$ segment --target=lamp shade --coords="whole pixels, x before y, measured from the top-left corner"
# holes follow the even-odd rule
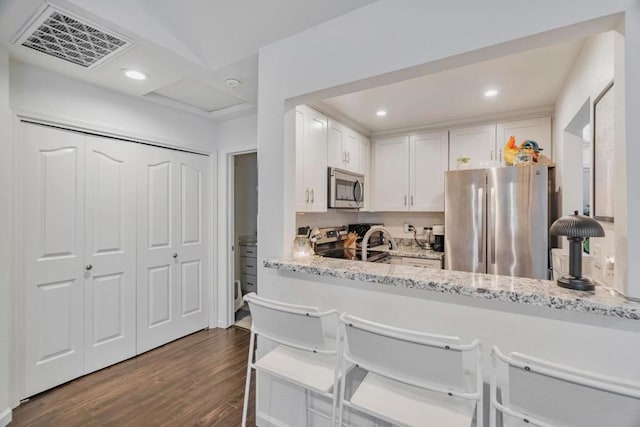
[[[555,235],[573,237],[605,237],[605,232],[601,225],[595,220],[589,217],[583,216],[578,214],[578,211],[574,211],[574,215],[569,215],[561,217],[552,224],[549,231],[551,235]]]

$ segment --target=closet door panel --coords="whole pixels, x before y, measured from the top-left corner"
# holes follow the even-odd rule
[[[86,262],[85,310],[86,372],[91,372],[135,355],[136,267],[136,168],[135,145],[127,142],[87,135],[85,144],[87,169],[86,190]]]
[[[178,250],[180,271],[178,275],[180,295],[179,299],[180,303],[177,312],[180,335],[184,335],[205,328],[207,324],[207,315],[206,304],[208,293],[208,231],[207,222],[202,220],[208,217],[208,157],[194,154],[181,153],[179,166],[180,170],[179,184],[180,194],[179,200],[180,232],[178,243]]]
[[[178,187],[177,166],[179,155],[177,151],[139,145],[137,153],[138,159],[138,263],[137,324],[137,354],[141,353],[177,338],[176,314],[179,298],[177,275],[179,264],[177,249],[177,232],[179,228],[177,204]]]
[[[24,139],[23,150],[23,167],[25,286],[25,397],[32,395],[79,376],[83,373],[84,343],[83,339],[84,225],[84,158],[83,136],[76,133],[34,124],[23,123],[21,129]]]

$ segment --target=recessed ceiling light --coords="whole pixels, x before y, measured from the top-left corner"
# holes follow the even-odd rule
[[[129,69],[126,69],[122,70],[125,76],[131,79],[136,80],[146,80],[149,76],[145,73],[140,71]]]
[[[378,117],[382,117],[386,116],[387,112],[386,111],[381,109],[376,112],[376,114]]]
[[[487,90],[484,94],[485,97],[493,97],[497,95],[498,93],[498,91],[494,89],[489,89],[491,90]]]

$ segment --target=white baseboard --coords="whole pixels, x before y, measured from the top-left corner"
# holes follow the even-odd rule
[[[0,414],[0,427],[4,427],[8,425],[11,422],[12,418],[12,412],[11,408],[8,408],[1,413]]]

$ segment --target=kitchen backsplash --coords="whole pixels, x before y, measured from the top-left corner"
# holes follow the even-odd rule
[[[358,212],[331,210],[325,213],[298,213],[296,216],[296,223],[297,227],[305,226],[316,227],[343,225],[355,223],[383,223],[395,238],[400,238],[413,239],[413,233],[403,233],[403,223],[407,222],[419,229],[419,235],[423,227],[427,227],[437,224],[444,224],[444,212],[438,212],[421,213],[411,212]]]

